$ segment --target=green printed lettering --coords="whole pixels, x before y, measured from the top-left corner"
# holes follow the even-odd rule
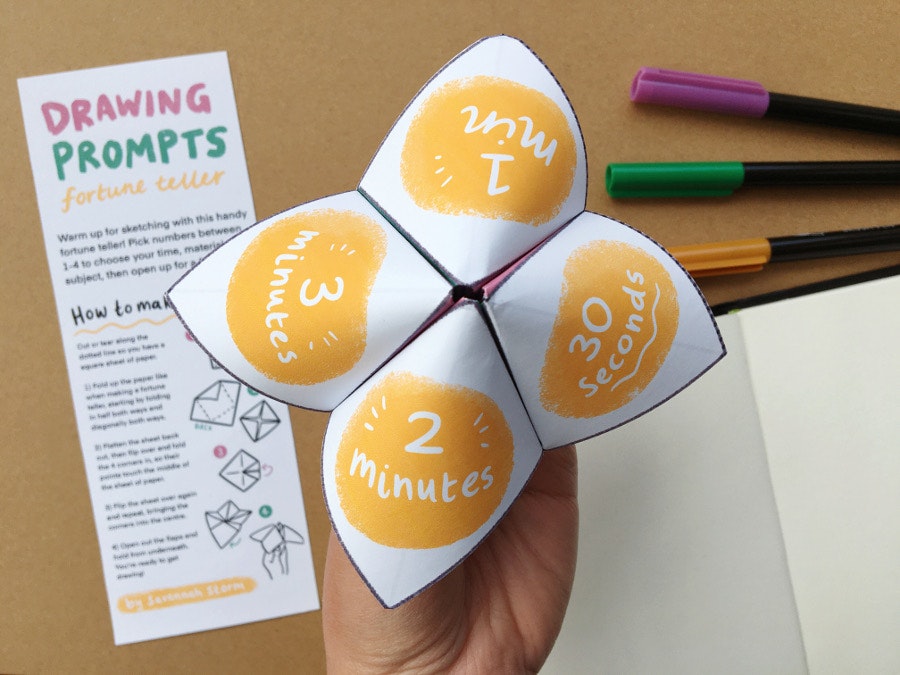
[[[178,140],[178,136],[173,130],[167,129],[163,129],[157,133],[161,163],[169,163],[169,150],[177,144]]]
[[[73,148],[70,143],[63,141],[53,144],[52,149],[58,177],[61,181],[65,179],[64,165],[73,158],[74,152]]]
[[[212,158],[217,158],[224,155],[226,148],[226,144],[224,139],[220,137],[223,134],[227,133],[227,128],[223,126],[219,126],[211,129],[206,134],[207,140],[213,147],[208,150],[207,155]]]
[[[82,141],[78,147],[79,171],[84,174],[87,170],[87,165],[89,164],[95,168],[100,168],[100,162],[93,156],[96,148],[93,142],[89,141]]]
[[[134,139],[128,139],[126,143],[126,165],[129,169],[133,167],[133,160],[134,156],[146,156],[149,162],[156,162],[156,157],[151,135],[145,133],[141,138],[140,142],[136,142]]]
[[[182,133],[181,135],[188,143],[188,147],[189,157],[192,159],[196,159],[197,155],[196,140],[197,137],[203,135],[203,129],[194,129]]]

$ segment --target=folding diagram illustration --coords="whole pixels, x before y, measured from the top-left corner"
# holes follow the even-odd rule
[[[303,536],[291,527],[280,522],[255,530],[249,537],[260,544],[263,550],[263,566],[270,578],[274,578],[275,571],[282,575],[289,575],[289,567],[288,544],[304,544],[305,540]],[[275,563],[279,564],[276,570]]]
[[[250,516],[250,511],[240,509],[232,500],[227,501],[215,511],[207,511],[205,515],[208,529],[219,548],[224,548],[234,540],[240,532],[243,525]]]
[[[281,421],[269,403],[263,400],[241,416],[240,421],[249,438],[255,442],[260,440],[273,431]]]
[[[191,412],[190,419],[197,422],[226,426],[230,426],[234,424],[240,390],[240,383],[233,381],[219,380],[199,394],[194,398]]]
[[[196,340],[235,378],[272,398],[306,408],[332,411],[322,448],[323,491],[334,528],[357,569],[384,606],[395,607],[450,571],[492,531],[520,493],[544,451],[602,433],[647,412],[684,388],[720,359],[725,350],[705,301],[682,267],[656,243],[623,223],[586,211],[587,167],[584,144],[575,114],[557,81],[536,56],[520,41],[501,35],[475,43],[438,72],[413,99],[384,140],[356,190],[303,204],[261,222],[226,242],[176,283],[168,298]]]
[[[260,462],[257,458],[241,449],[230,462],[220,471],[220,476],[225,480],[244,492],[248,490],[256,484],[260,479],[262,474]]]

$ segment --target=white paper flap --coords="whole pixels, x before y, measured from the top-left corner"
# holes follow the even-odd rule
[[[541,455],[541,447],[479,310],[467,301],[433,325],[335,410],[328,425],[323,448],[323,480],[330,516],[344,547],[375,594],[386,607],[396,606],[445,574],[473,550],[502,517],[522,489]]]
[[[230,240],[184,277],[169,291],[169,298],[198,341],[228,370],[253,388],[291,404],[325,411],[334,407],[382,363],[428,319],[449,292],[450,285],[355,191],[308,203],[269,218]]]
[[[575,115],[562,89],[543,63],[522,43],[510,37],[500,36],[479,41],[450,62],[422,89],[395,124],[367,170],[359,187],[452,276],[465,283],[474,283],[507,265],[584,209],[586,194],[586,162],[582,137]]]
[[[649,239],[626,225],[586,211],[544,246],[507,279],[487,302],[499,339],[544,447],[555,447],[602,433],[655,407],[694,380],[725,353],[709,309],[690,277],[666,252]]]

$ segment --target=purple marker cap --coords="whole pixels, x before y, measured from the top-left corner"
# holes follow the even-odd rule
[[[632,102],[649,103],[759,118],[765,114],[769,104],[769,93],[758,82],[670,70],[642,67],[637,73],[632,83],[630,95]]]

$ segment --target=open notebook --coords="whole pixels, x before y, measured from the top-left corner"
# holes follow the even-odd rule
[[[743,309],[717,318],[730,354],[718,365],[680,395],[636,421],[579,446],[581,537],[575,588],[563,630],[543,673],[900,673],[900,348],[900,268],[894,275]]]

